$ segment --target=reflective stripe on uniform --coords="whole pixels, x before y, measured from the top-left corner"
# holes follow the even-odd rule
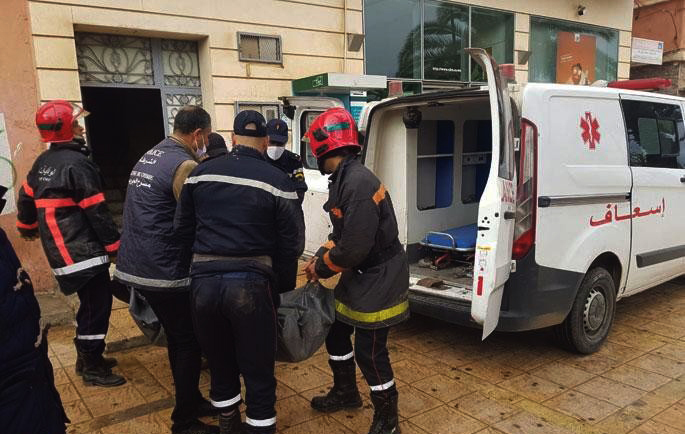
[[[105,202],[105,197],[103,193],[99,193],[86,198],[85,198],[78,203],[79,207],[83,208],[83,209],[96,205],[100,203]]]
[[[189,177],[185,182],[185,184],[196,184],[200,182],[218,182],[236,185],[240,185],[257,188],[267,192],[275,196],[287,199],[298,200],[297,192],[285,192],[265,182],[251,179],[220,175],[200,175],[198,176]]]
[[[330,258],[330,256],[329,252],[326,252],[323,257],[324,262],[327,267],[332,271],[338,273],[345,271],[345,269],[334,264]]]
[[[377,392],[378,391],[383,391],[388,389],[395,385],[394,379],[386,383],[381,385],[374,386],[370,386],[371,391]]]
[[[409,302],[405,300],[404,302],[389,308],[374,312],[360,312],[352,309],[336,299],[336,311],[340,314],[355,321],[365,323],[374,323],[381,322],[402,314],[409,308]]]
[[[37,222],[30,224],[26,224],[19,221],[17,221],[16,224],[17,228],[29,230],[38,228],[38,224]]]
[[[330,360],[335,361],[343,361],[352,359],[354,356],[354,352],[349,352],[351,353],[341,356],[329,355]]]
[[[116,242],[109,245],[105,246],[105,250],[110,253],[118,250],[120,246],[120,240],[116,241]]]
[[[28,185],[27,181],[24,181],[22,185],[26,194],[30,197],[33,198],[34,196],[34,192],[32,188]]]
[[[76,338],[80,340],[104,340],[106,336],[105,334],[99,334],[97,335],[77,335]]]
[[[253,419],[246,417],[246,423],[251,426],[258,427],[268,427],[274,425],[276,422],[276,417],[261,420]]]
[[[386,190],[384,185],[381,185],[374,195],[373,194],[373,199],[376,204],[378,205],[386,196]]]
[[[116,269],[114,272],[114,276],[128,283],[141,285],[151,287],[173,288],[189,286],[192,279],[187,278],[176,280],[153,279],[140,277],[129,274]]]
[[[59,276],[67,275],[100,265],[109,263],[109,257],[106,255],[75,263],[60,268],[52,269],[54,275]]]
[[[241,399],[241,395],[239,394],[236,396],[228,400],[222,401],[215,401],[211,399],[210,400],[212,405],[217,408],[224,408],[229,407],[238,403]]]

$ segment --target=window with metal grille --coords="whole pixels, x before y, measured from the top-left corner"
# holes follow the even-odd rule
[[[239,61],[243,61],[273,63],[282,63],[281,38],[279,36],[266,35],[238,32]]]

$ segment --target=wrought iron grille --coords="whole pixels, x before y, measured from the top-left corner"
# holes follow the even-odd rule
[[[162,59],[164,74],[164,84],[168,86],[185,87],[200,87],[200,81],[197,43],[193,41],[171,40],[161,40]]]
[[[150,39],[144,38],[114,35],[86,33],[76,33],[75,37],[79,75],[81,83],[141,84],[150,85],[154,83],[151,43]]]
[[[190,93],[169,93],[165,95],[165,102],[168,130],[169,132],[173,131],[173,125],[175,116],[180,108],[187,105],[197,105],[202,106],[202,97],[200,94]]]
[[[273,63],[282,63],[281,41],[280,36],[273,36],[238,32],[239,61],[247,61]]]

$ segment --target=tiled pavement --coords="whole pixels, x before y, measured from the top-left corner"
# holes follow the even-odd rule
[[[685,281],[666,283],[658,288],[619,302],[615,326],[607,344],[598,353],[588,356],[573,355],[557,348],[546,331],[517,334],[495,334],[482,343],[479,339],[479,331],[450,325],[418,316],[392,331],[389,344],[400,393],[400,414],[403,434],[482,433],[609,433],[662,434],[685,433]],[[86,387],[74,373],[73,330],[69,327],[60,327],[50,331],[50,353],[59,390],[72,423],[68,432],[110,434],[133,433],[168,433],[173,387],[165,349],[150,345],[115,353],[121,365],[114,369],[130,380],[126,386],[112,389]],[[310,397],[326,391],[332,382],[325,352],[301,364],[277,364],[279,432],[291,434],[326,433],[367,433],[372,415],[367,389],[360,373],[358,379],[365,401],[363,409],[327,415],[318,414],[309,408]],[[125,337],[136,333],[124,309],[117,309],[112,320],[114,331]],[[209,374],[202,372],[201,384],[202,393],[208,394]]]

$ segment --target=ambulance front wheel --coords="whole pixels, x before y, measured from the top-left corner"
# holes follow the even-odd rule
[[[591,270],[587,273],[582,282],[572,308],[564,322],[555,328],[555,334],[562,346],[569,350],[584,354],[589,354],[598,351],[608,336],[614,319],[616,303],[616,294],[615,283],[611,275],[606,269],[599,267]]]

